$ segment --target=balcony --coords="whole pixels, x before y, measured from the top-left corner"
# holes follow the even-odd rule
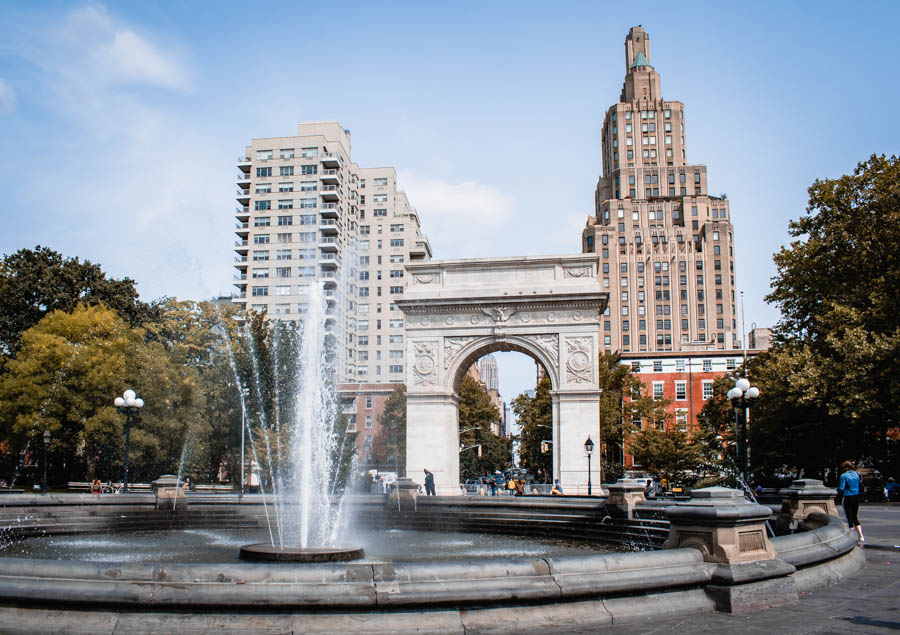
[[[239,222],[235,224],[235,233],[241,238],[245,240],[249,233],[249,227],[248,223],[244,222]]]
[[[242,255],[236,255],[234,258],[234,262],[237,263],[245,263],[248,261],[246,253]]]
[[[338,218],[342,214],[342,210],[337,203],[323,203],[321,207],[321,216],[324,218]]]
[[[239,170],[249,173],[251,169],[251,159],[248,157],[237,157],[237,166]]]
[[[236,192],[236,198],[238,202],[244,205],[249,204],[250,194],[250,188],[238,188]]]
[[[250,213],[249,206],[240,206],[235,208],[235,212],[234,212],[236,216],[241,217],[249,216]]]
[[[319,245],[320,249],[329,251],[336,252],[338,248],[338,241],[336,237],[330,237],[322,236],[319,240]]]
[[[251,178],[249,173],[239,172],[236,177],[237,184],[239,188],[249,188]]]
[[[330,219],[323,219],[320,224],[321,235],[336,236],[339,232],[339,227],[337,221]]]
[[[324,169],[321,174],[320,179],[323,184],[327,184],[338,185],[341,183],[341,174],[339,170],[335,169]]]
[[[320,154],[320,160],[323,165],[327,168],[340,168],[342,165],[342,160],[340,156],[334,153],[325,152]]]
[[[339,191],[338,186],[334,185],[323,185],[320,190],[320,195],[323,201],[338,201],[340,195]]]
[[[233,276],[233,280],[238,281],[243,281],[247,280],[247,276],[246,272],[241,272],[243,273],[235,274]],[[244,286],[246,285],[242,285],[240,286]]]
[[[235,250],[239,253],[246,254],[249,247],[248,240],[245,239],[241,240],[235,240],[234,243]]]
[[[417,238],[414,245],[410,247],[410,251],[409,252],[410,258],[414,260],[423,259],[431,256],[431,250],[429,242],[426,238]]]

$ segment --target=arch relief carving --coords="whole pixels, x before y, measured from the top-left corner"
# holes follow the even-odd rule
[[[592,340],[588,337],[573,337],[565,339],[567,356],[566,363],[566,382],[571,384],[588,383],[593,383],[593,371],[591,357]]]
[[[414,348],[415,360],[413,364],[414,378],[416,385],[433,386],[437,384],[437,365],[436,361],[437,351],[437,343],[433,341],[427,342],[418,342],[414,343]]]
[[[556,334],[539,334],[537,335],[523,335],[522,338],[532,342],[539,348],[543,350],[554,363],[558,365],[559,359],[559,336]]]

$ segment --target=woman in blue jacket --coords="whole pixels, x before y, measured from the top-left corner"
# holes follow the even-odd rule
[[[849,526],[851,529],[855,528],[858,534],[860,542],[865,542],[862,529],[858,519],[859,502],[861,487],[861,479],[852,462],[848,460],[841,464],[842,473],[837,491],[843,494],[843,505]]]

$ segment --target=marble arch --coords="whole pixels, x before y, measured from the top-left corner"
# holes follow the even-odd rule
[[[560,479],[567,492],[585,492],[588,477],[583,445],[589,434],[596,441],[599,417],[598,356],[599,318],[609,299],[598,283],[598,257],[594,254],[434,261],[406,265],[407,283],[404,298],[396,303],[405,315],[407,359],[407,474],[419,482],[426,468],[434,473],[438,495],[459,495],[458,387],[463,375],[475,360],[493,351],[519,351],[538,361],[548,373],[552,384],[554,477]],[[599,488],[600,464],[593,460],[591,480]]]

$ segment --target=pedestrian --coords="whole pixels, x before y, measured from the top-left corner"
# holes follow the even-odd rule
[[[496,483],[494,479],[490,478],[488,483],[489,485],[490,490],[490,494],[491,496],[495,496],[497,495],[496,488]]]
[[[425,469],[424,471],[425,475],[425,487],[427,496],[436,496],[435,489],[434,476],[429,470]]]
[[[514,496],[523,496],[525,493],[525,479],[519,479],[515,485]]]
[[[510,495],[514,495],[516,488],[516,482],[515,480],[511,475],[506,485],[506,489],[507,489]]]
[[[843,505],[849,527],[856,530],[859,538],[859,542],[865,542],[863,531],[858,519],[859,501],[860,497],[861,479],[852,462],[848,460],[841,464],[842,473],[839,481],[838,492],[843,494]]]
[[[551,490],[551,495],[563,495],[563,491],[560,484],[559,479],[555,479],[553,486]]]
[[[886,502],[890,502],[890,500],[894,491],[898,491],[898,487],[893,477],[889,477],[884,488],[885,498]]]

